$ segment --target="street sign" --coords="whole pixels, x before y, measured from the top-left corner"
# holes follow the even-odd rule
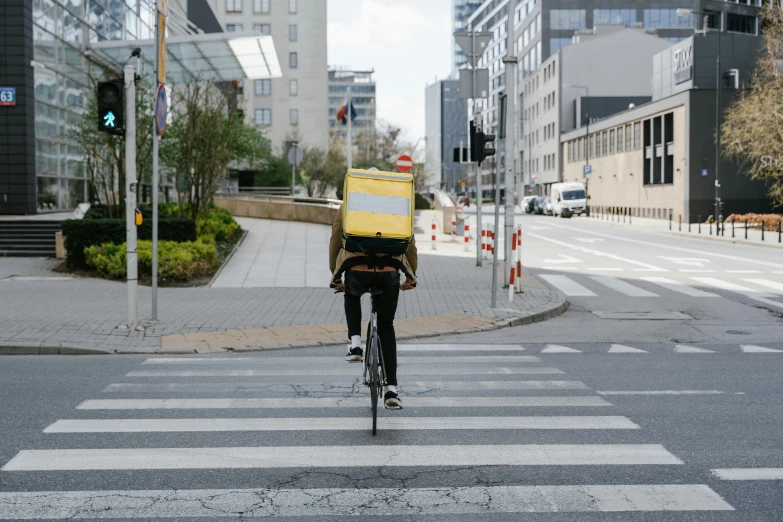
[[[483,55],[488,45],[493,39],[493,32],[469,32],[459,31],[454,33],[454,37],[456,42],[460,47],[465,55],[467,60],[471,67],[475,67],[478,62]]]
[[[0,106],[16,106],[16,87],[0,87]]]
[[[705,169],[701,169],[700,172],[701,177],[707,177],[709,173],[708,170],[709,169],[703,168]]]
[[[396,162],[396,166],[399,171],[404,173],[408,172],[412,169],[413,165],[413,161],[411,157],[407,155],[401,155]]]
[[[166,58],[167,54],[166,49],[166,15],[162,13],[158,13],[158,31],[157,29],[158,47],[157,65],[158,73],[158,83],[162,84],[166,84]]]
[[[488,97],[489,89],[489,73],[488,69],[460,69],[459,74],[459,90],[461,99],[471,99],[484,98]]]
[[[302,148],[295,144],[289,148],[287,157],[290,165],[297,166],[302,162],[303,157],[303,153]]]
[[[156,97],[155,114],[155,120],[157,132],[161,135],[165,133],[167,117],[167,100],[165,87],[163,84],[159,85]]]
[[[590,165],[585,165],[583,168],[583,177],[588,179],[591,177],[592,173],[592,166]]]

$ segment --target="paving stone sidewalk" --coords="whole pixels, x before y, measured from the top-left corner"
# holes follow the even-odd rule
[[[143,320],[150,317],[150,288],[139,286],[139,317],[145,327],[143,331],[122,330],[117,327],[127,321],[127,291],[124,283],[85,278],[61,279],[63,274],[50,272],[55,264],[52,260],[0,258],[0,353],[71,353],[92,350],[102,353],[207,352],[337,343],[346,338],[342,296],[327,288],[160,288],[158,300],[160,320],[154,325]],[[492,310],[490,300],[491,269],[488,265],[478,269],[472,256],[461,252],[462,244],[441,243],[437,251],[428,251],[426,234],[420,241],[419,288],[401,294],[396,323],[400,338],[429,336],[462,331],[476,331],[546,319],[565,311],[567,304],[563,295],[546,287],[531,276],[524,276],[525,293],[516,295],[513,304],[508,304],[505,291],[499,292],[499,307]]]

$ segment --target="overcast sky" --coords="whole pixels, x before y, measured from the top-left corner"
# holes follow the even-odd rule
[[[424,88],[436,79],[444,79],[451,71],[451,21],[450,0],[328,0],[328,61],[330,66],[349,66],[355,69],[374,69],[377,86],[377,117],[401,126],[407,140],[414,141],[424,136]]]

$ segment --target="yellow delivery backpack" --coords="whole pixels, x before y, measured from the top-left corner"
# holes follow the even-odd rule
[[[414,180],[412,174],[375,171],[351,170],[346,173],[344,184],[343,225],[343,248],[350,252],[373,254],[401,255],[405,253],[413,237],[414,231]]]

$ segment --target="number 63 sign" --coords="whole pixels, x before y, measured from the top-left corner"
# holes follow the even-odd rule
[[[0,106],[16,106],[16,87],[0,87]]]

